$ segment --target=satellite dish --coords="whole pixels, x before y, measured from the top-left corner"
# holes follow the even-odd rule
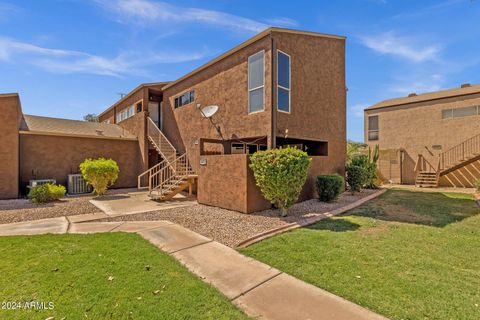
[[[219,107],[216,105],[210,105],[212,106],[207,106],[202,108],[201,111],[202,115],[206,118],[210,118],[215,114],[218,112]]]

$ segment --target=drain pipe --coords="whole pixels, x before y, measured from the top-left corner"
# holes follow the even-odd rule
[[[271,136],[271,149],[276,148],[276,133],[277,129],[276,116],[277,116],[275,107],[276,97],[276,86],[273,84],[275,83],[277,70],[276,65],[276,44],[273,36],[273,32],[271,30],[270,34],[271,46],[271,124],[272,122],[271,129],[272,127]]]

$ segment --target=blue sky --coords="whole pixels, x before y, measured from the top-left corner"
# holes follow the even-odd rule
[[[78,119],[88,113],[99,113],[120,98],[118,93],[127,93],[140,83],[173,80],[231,48],[269,26],[278,26],[347,36],[348,138],[358,141],[363,141],[363,108],[384,99],[458,86],[462,83],[480,83],[480,1],[472,0],[403,1],[380,0],[332,1],[259,1],[237,0],[182,1],[132,0],[78,0],[0,1],[0,92],[20,92],[24,113]]]

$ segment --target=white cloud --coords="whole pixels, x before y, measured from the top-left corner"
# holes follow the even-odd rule
[[[264,20],[269,24],[273,26],[288,27],[296,27],[300,24],[295,20],[290,18],[284,17],[275,17],[273,18],[269,18]]]
[[[121,54],[114,57],[106,57],[92,54],[80,51],[47,48],[24,42],[18,41],[14,39],[0,37],[0,61],[15,63],[15,62],[28,63],[53,73],[83,73],[114,76],[120,76],[129,74],[142,75],[146,73],[143,68],[151,65],[183,62],[201,59],[206,55],[202,52],[173,52],[163,51],[163,53],[150,53],[146,52]]]
[[[179,24],[191,22],[192,23],[203,23],[207,24],[252,32],[260,32],[268,27],[266,24],[247,18],[242,17],[219,11],[195,8],[175,6],[161,1],[139,0],[95,0],[95,2],[108,11],[116,14],[120,22],[125,22],[138,24],[153,23],[165,23],[170,24],[175,23]]]
[[[388,55],[393,55],[417,63],[428,61],[436,61],[440,52],[440,46],[436,45],[418,45],[418,41],[412,38],[396,36],[393,32],[389,32],[373,36],[366,36],[359,38],[362,44],[375,51],[378,53]]]
[[[411,75],[410,78],[411,79],[405,78],[392,85],[388,89],[389,91],[396,94],[406,95],[412,93],[423,93],[436,91],[440,90],[444,87],[445,81],[445,77],[440,74],[425,75],[423,74]]]
[[[371,105],[365,104],[356,104],[349,107],[348,108],[348,113],[352,115],[356,118],[358,118],[363,119],[364,115],[364,109],[370,106]]]

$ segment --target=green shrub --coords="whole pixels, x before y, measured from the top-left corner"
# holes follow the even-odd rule
[[[480,191],[480,179],[479,179],[475,181],[474,184],[475,187],[477,191]]]
[[[80,170],[84,178],[88,184],[92,185],[95,194],[102,195],[106,193],[108,187],[115,183],[118,177],[119,172],[119,168],[116,162],[111,159],[100,158],[98,159],[87,159],[82,163],[80,165]]]
[[[33,202],[36,203],[46,203],[52,201],[59,200],[65,196],[66,191],[65,186],[52,184],[48,184],[44,184],[35,186],[36,187],[31,187],[27,197]]]
[[[349,164],[350,165],[359,166],[363,168],[365,172],[364,176],[364,180],[362,182],[362,187],[371,189],[375,189],[379,186],[377,184],[378,180],[377,171],[378,173],[376,162],[377,164],[379,152],[378,145],[376,145],[372,154],[370,147],[368,151],[368,155],[360,155],[358,154],[353,156]]]
[[[320,201],[329,202],[335,200],[341,193],[344,186],[344,181],[343,177],[338,174],[333,174],[329,175],[321,175],[317,176],[316,181],[316,188],[318,196]]]
[[[282,210],[282,216],[286,216],[288,208],[292,206],[297,200],[306,180],[309,167],[311,160],[306,153],[298,149],[289,147],[280,149],[271,149],[264,151],[259,151],[255,153],[250,157],[251,161],[250,167],[252,168],[255,178],[257,186],[259,186],[265,198],[276,206]]]
[[[346,180],[349,186],[352,193],[360,191],[362,187],[365,180],[365,168],[361,166],[350,164],[346,167],[347,175]]]

